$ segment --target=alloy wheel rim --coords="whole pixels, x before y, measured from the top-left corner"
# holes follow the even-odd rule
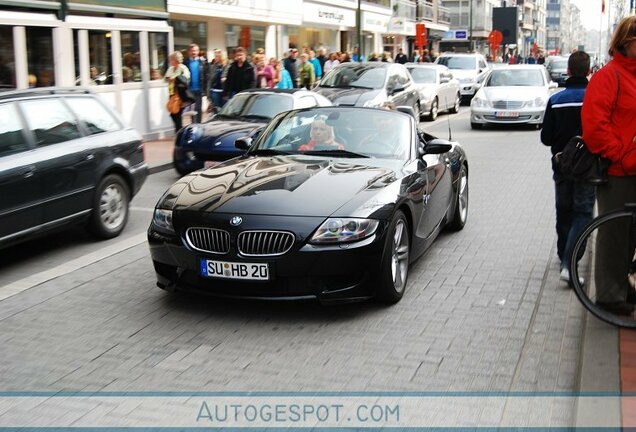
[[[438,104],[437,100],[435,100],[432,105],[431,110],[431,116],[434,120],[437,116],[438,114]]]
[[[112,184],[104,189],[100,198],[100,218],[104,226],[108,229],[112,230],[118,228],[123,222],[126,212],[124,202],[124,193],[121,187],[116,184]]]
[[[455,106],[455,111],[459,111],[461,103],[461,97],[458,95],[456,99]]]
[[[467,176],[464,170],[462,170],[462,175],[460,180],[460,184],[458,200],[459,208],[459,214],[462,222],[466,222],[465,221],[467,217],[468,205],[468,185]]]
[[[408,269],[409,243],[405,222],[400,219],[394,228],[392,247],[391,266],[392,278],[395,291],[401,293],[404,291],[406,278]]]

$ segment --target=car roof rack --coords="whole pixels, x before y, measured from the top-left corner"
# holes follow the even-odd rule
[[[54,95],[75,94],[92,94],[92,91],[83,87],[36,87],[38,88],[20,89],[15,89],[4,91],[0,91],[0,101],[10,99],[25,97]]]

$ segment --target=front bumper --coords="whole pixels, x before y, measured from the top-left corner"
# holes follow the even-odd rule
[[[459,85],[460,89],[460,93],[462,97],[473,97],[477,91],[478,87],[476,83],[472,82],[467,82],[469,83],[460,83]]]
[[[282,256],[272,257],[244,257],[236,250],[236,237],[240,231],[226,227],[222,228],[230,232],[231,244],[230,252],[224,255],[210,254],[196,251],[187,246],[182,237],[165,236],[150,227],[148,231],[148,241],[159,287],[171,291],[186,291],[218,296],[259,299],[286,300],[318,299],[322,303],[339,303],[365,300],[374,296],[377,282],[380,276],[379,270],[384,248],[386,224],[380,224],[376,233],[368,238],[344,247],[336,245],[322,246],[311,245],[302,240],[312,233],[300,225],[316,226],[325,218],[304,218],[260,217],[275,223],[267,224],[267,229],[282,229],[296,233],[296,241],[291,250]],[[252,281],[211,278],[200,276],[200,258],[235,263],[265,263],[269,265],[270,281]],[[246,225],[242,230],[255,229]],[[312,219],[309,223],[301,219]],[[302,220],[293,222],[289,219]]]
[[[471,123],[480,124],[524,124],[541,125],[543,122],[543,118],[545,109],[541,108],[533,108],[513,110],[508,110],[489,108],[477,108],[471,107]]]

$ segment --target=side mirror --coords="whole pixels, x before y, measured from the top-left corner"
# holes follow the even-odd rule
[[[248,137],[242,137],[235,140],[235,146],[237,149],[244,150],[248,150],[250,147],[252,143],[252,138]]]
[[[550,81],[549,85],[549,89],[557,89],[558,87],[558,83],[554,82],[555,81]]]
[[[424,149],[425,154],[441,154],[449,152],[453,146],[449,141],[441,139],[435,139],[431,140],[426,143]]]
[[[447,76],[441,76],[440,79],[440,83],[443,84],[450,82],[451,78]]]

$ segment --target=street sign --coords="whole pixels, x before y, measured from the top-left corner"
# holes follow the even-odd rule
[[[463,30],[459,31],[456,31],[455,34],[455,38],[458,39],[467,39],[467,32]]]
[[[500,46],[503,40],[503,35],[501,32],[497,30],[492,30],[494,31],[491,31],[488,37],[488,41],[490,45],[493,45]]]
[[[427,45],[427,37],[425,24],[421,23],[417,23],[416,26],[416,45],[419,47],[423,47]]]

